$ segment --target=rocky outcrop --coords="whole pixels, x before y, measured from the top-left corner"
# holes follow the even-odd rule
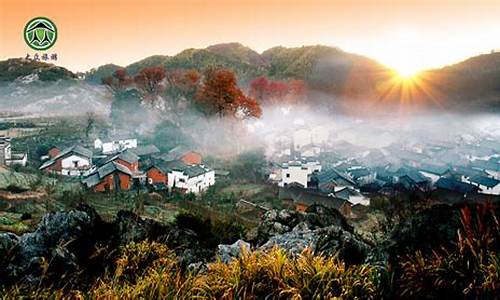
[[[77,253],[81,252],[82,242],[89,238],[94,228],[92,228],[93,222],[88,214],[83,211],[73,210],[72,211],[61,213],[51,213],[44,216],[36,231],[22,235],[15,242],[10,249],[5,261],[9,263],[3,266],[5,278],[15,279],[19,282],[29,284],[37,284],[44,277],[49,277],[56,274],[61,275],[78,270],[78,260]]]
[[[217,253],[216,255],[222,262],[227,263],[236,258],[239,258],[243,249],[247,250],[247,251],[251,250],[251,247],[249,243],[242,240],[239,240],[234,243],[230,245],[218,245]]]
[[[166,226],[152,220],[142,218],[130,212],[119,212],[116,219],[110,223],[103,221],[91,207],[83,205],[77,209],[65,212],[50,213],[44,216],[37,229],[33,232],[18,236],[8,233],[0,234],[0,276],[2,284],[14,283],[19,284],[36,284],[45,283],[57,285],[61,278],[70,278],[80,276],[74,280],[82,280],[81,276],[95,276],[104,272],[106,264],[111,264],[117,248],[132,242],[138,242],[144,240],[154,240],[162,242],[177,253],[181,262],[186,265],[197,263],[213,256],[214,249],[201,249],[199,242],[200,238],[192,231],[178,228],[174,225]]]
[[[369,246],[353,233],[353,227],[347,223],[346,219],[337,210],[318,205],[312,205],[304,212],[300,212],[289,210],[272,210],[268,212],[263,216],[263,220],[258,229],[258,237],[261,245],[260,250],[267,251],[276,246],[280,247],[293,255],[301,253],[306,247],[311,248],[314,252],[326,255],[338,255],[348,264],[359,263],[364,260],[369,250]]]
[[[165,226],[151,219],[145,219],[129,211],[120,211],[117,215],[116,219],[113,225],[113,235],[115,244],[120,245],[125,245],[131,242],[136,242],[146,240],[157,240],[160,236],[164,235],[168,230],[167,226]]]
[[[306,212],[299,212],[285,209],[281,210],[271,210],[265,213],[258,228],[258,232],[256,242],[260,244],[264,243],[271,237],[278,234],[283,234],[292,231],[295,227],[300,226],[297,228],[306,228],[312,230],[334,225],[339,227],[348,232],[353,232],[353,228],[341,214],[339,211],[319,205],[314,205],[307,208]]]

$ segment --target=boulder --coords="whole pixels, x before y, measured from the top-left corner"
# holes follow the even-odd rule
[[[225,244],[218,245],[217,254],[216,254],[219,259],[224,263],[228,263],[232,260],[240,257],[242,249],[245,248],[246,250],[250,250],[250,245],[249,243],[242,240],[239,240],[234,243],[230,245],[223,245]]]
[[[337,226],[348,232],[353,232],[353,228],[342,215],[339,211],[334,209],[325,207],[320,205],[313,205],[308,207],[305,212],[299,212],[292,210],[282,209],[284,210],[270,210],[262,217],[262,221],[257,230],[256,244],[264,244],[270,237],[287,233],[291,231],[299,225],[299,228],[316,229],[331,226]]]
[[[167,231],[167,227],[162,225],[154,220],[141,218],[141,217],[129,211],[119,211],[117,217],[113,224],[113,241],[118,245],[125,245],[131,242],[136,242],[148,239],[151,240],[156,240],[160,236],[164,235]]]
[[[369,246],[352,233],[343,229],[339,226],[334,225],[321,228],[311,229],[307,227],[306,223],[301,223],[295,227],[292,231],[286,233],[273,236],[263,245],[259,249],[264,251],[268,251],[275,246],[277,246],[293,255],[300,254],[305,248],[309,248],[315,253],[329,256],[333,255],[337,255],[344,260],[346,264],[357,264],[363,262],[366,257],[369,250]]]
[[[0,257],[5,258],[11,250],[12,249],[18,244],[19,238],[18,236],[12,233],[0,233]]]
[[[75,255],[71,253],[72,243],[77,243],[89,235],[87,234],[93,231],[91,218],[85,212],[76,210],[65,212],[49,213],[43,217],[36,231],[20,236],[16,245],[9,253],[9,263],[5,270],[9,279],[17,280],[22,283],[32,284],[39,283],[42,275],[48,276],[50,272],[61,276],[66,273],[77,269],[77,260]]]

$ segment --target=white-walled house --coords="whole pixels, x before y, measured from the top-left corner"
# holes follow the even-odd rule
[[[7,165],[7,161],[11,158],[11,141],[10,137],[0,136],[0,165]]]
[[[278,184],[279,186],[283,187],[288,185],[292,183],[298,183],[305,187],[307,187],[313,173],[321,171],[321,164],[317,161],[303,161],[305,162],[297,161],[290,161],[292,162],[282,164],[281,169],[281,179]]]
[[[27,153],[13,153],[11,147],[11,138],[6,136],[0,136],[0,165],[6,165],[10,166],[15,165],[19,165],[26,166],[28,157]]]
[[[71,147],[67,148],[62,151],[56,156],[45,162],[41,165],[39,169],[43,171],[50,172],[66,176],[84,176],[88,174],[92,167],[92,158],[93,154],[92,151],[78,145],[76,145]]]
[[[190,193],[198,194],[204,191],[209,187],[215,184],[215,172],[208,168],[203,165],[186,165],[185,167],[172,169],[168,174],[168,179],[167,180],[169,189],[180,189]]]
[[[137,139],[133,138],[129,138],[125,139],[120,139],[108,141],[103,141],[100,139],[96,139],[94,142],[94,148],[98,150],[102,151],[103,154],[110,154],[119,152],[126,149],[130,149],[137,148]]]

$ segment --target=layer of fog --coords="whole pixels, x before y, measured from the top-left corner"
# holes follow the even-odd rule
[[[19,114],[28,117],[45,117],[50,116],[54,117],[58,116],[62,117],[84,115],[90,112],[95,114],[104,115],[109,115],[111,100],[104,87],[100,86],[89,85],[83,81],[71,80],[61,80],[53,82],[43,82],[30,77],[28,78],[22,78],[10,83],[0,83],[0,111],[3,115],[12,114]]]

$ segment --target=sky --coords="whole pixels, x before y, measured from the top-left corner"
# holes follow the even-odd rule
[[[85,71],[110,62],[124,66],[154,54],[173,55],[187,48],[202,48],[216,43],[239,42],[259,52],[275,46],[294,47],[319,44],[338,47],[346,51],[368,56],[405,74],[455,63],[470,57],[500,48],[500,0],[275,0],[49,0],[0,0],[0,60],[37,53],[25,44],[22,31],[25,25],[33,17],[44,16],[54,21],[58,29],[58,39],[55,45],[44,53],[58,54],[57,64],[74,71]]]

